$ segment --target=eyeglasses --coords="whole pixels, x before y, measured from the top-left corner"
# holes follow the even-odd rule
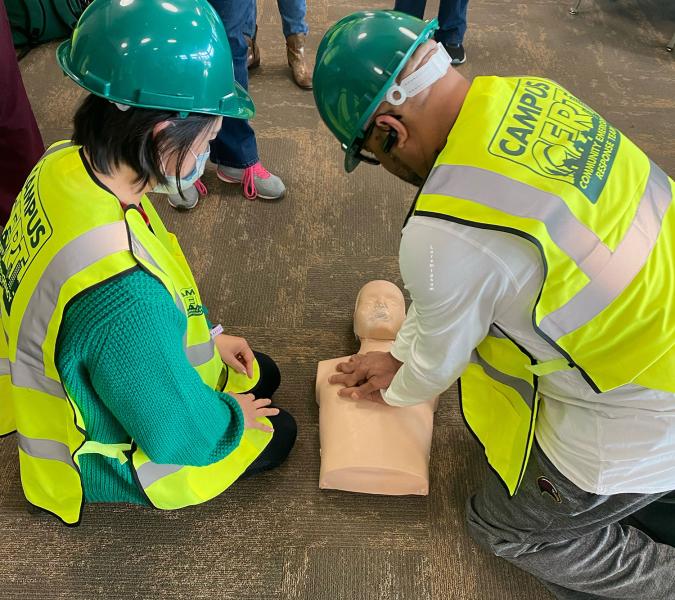
[[[364,152],[363,147],[375,128],[375,120],[373,120],[364,132],[362,137],[357,140],[357,145],[353,154],[354,157],[360,161],[364,162],[371,165],[381,165],[380,161],[371,153],[367,151]]]
[[[382,163],[371,153],[362,149],[364,145],[374,130],[376,123],[375,118],[373,120],[364,132],[363,136],[359,141],[353,156],[359,160],[372,165],[379,165]],[[394,146],[397,140],[397,131],[394,129],[390,129],[382,143],[381,148],[384,153],[388,154]],[[397,115],[390,115],[400,121],[402,116]]]

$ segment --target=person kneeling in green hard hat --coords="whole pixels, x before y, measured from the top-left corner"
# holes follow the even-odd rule
[[[0,239],[1,324],[0,347],[0,435],[16,429],[23,487],[28,502],[70,524],[79,523],[85,502],[130,502],[172,510],[204,502],[220,494],[241,476],[272,468],[283,462],[294,444],[297,428],[291,415],[272,406],[269,399],[281,382],[277,366],[267,355],[252,352],[244,338],[224,335],[222,326],[210,324],[193,276],[175,236],[168,232],[145,193],[160,185],[178,190],[199,176],[223,116],[249,118],[255,109],[247,93],[234,82],[230,51],[221,21],[206,0],[145,0],[138,2],[95,0],[83,13],[71,39],[58,47],[57,60],[66,74],[90,93],[75,114],[73,139],[52,145],[27,178]]]
[[[331,382],[344,385],[341,395],[360,399],[381,391],[384,401],[396,407],[424,402],[441,394],[461,375],[461,407],[466,422],[483,446],[492,471],[486,485],[467,502],[469,532],[488,550],[539,577],[558,598],[675,598],[675,528],[672,524],[675,477],[675,226],[672,179],[623,134],[568,91],[552,81],[537,77],[476,77],[471,83],[454,70],[445,48],[431,39],[436,26],[394,11],[353,13],[332,26],[319,46],[314,75],[314,95],[323,120],[342,145],[348,172],[362,161],[379,165],[420,189],[402,234],[399,263],[412,303],[391,353],[371,352],[341,364]]]

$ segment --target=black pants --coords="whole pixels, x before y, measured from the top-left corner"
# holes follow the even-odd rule
[[[655,501],[623,520],[624,524],[631,525],[643,531],[657,542],[670,545],[675,547],[675,492],[671,492]]]
[[[272,439],[263,451],[247,469],[243,474],[242,478],[275,468],[282,464],[289,454],[295,442],[297,435],[297,425],[291,414],[280,408],[277,416],[268,417],[274,428],[274,433]],[[254,352],[260,368],[260,378],[257,384],[250,390],[242,393],[251,393],[257,398],[271,398],[280,385],[281,379],[280,372],[274,360],[261,352]]]

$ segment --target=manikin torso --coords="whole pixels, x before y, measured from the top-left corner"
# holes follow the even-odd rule
[[[316,395],[320,408],[321,465],[319,488],[388,495],[428,494],[429,484],[428,468],[433,426],[433,417],[436,401],[403,408],[389,406],[381,400],[357,400],[337,396],[340,385],[327,382],[339,363],[347,361],[349,356],[319,362],[317,372]],[[400,290],[392,283],[385,281],[374,281],[364,285],[357,298],[354,319],[354,330],[361,343],[360,353],[375,351],[388,351],[405,317],[405,303]]]

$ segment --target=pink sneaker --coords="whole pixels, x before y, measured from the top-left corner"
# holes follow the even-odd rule
[[[249,167],[241,169],[218,165],[216,171],[218,178],[227,183],[236,183],[242,185],[244,197],[253,201],[256,197],[267,200],[277,200],[284,197],[286,189],[284,184],[280,178],[272,174],[264,168],[260,162]]]

